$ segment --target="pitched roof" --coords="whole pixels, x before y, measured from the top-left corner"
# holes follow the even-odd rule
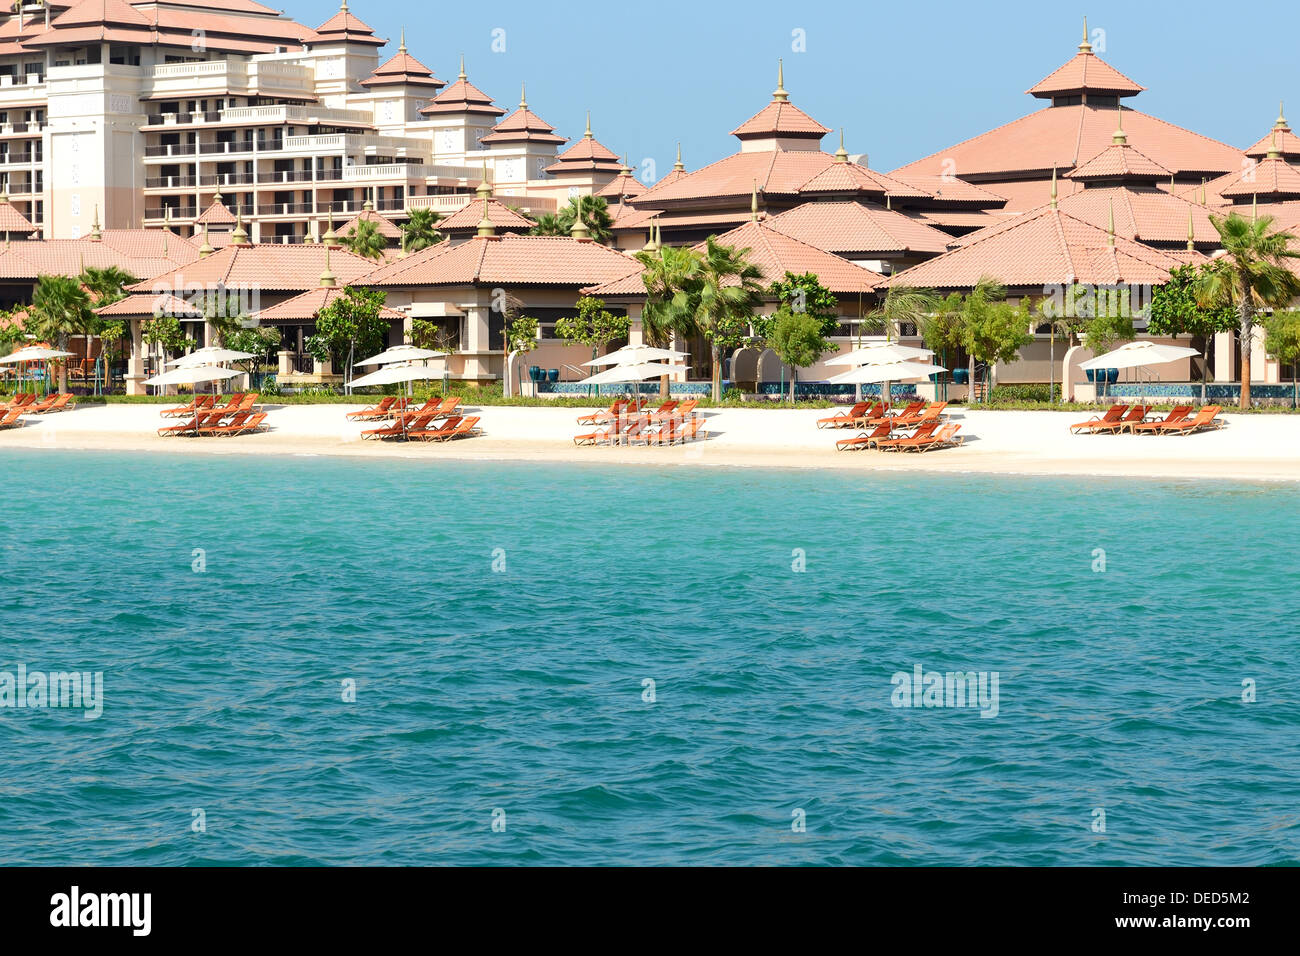
[[[323,245],[265,243],[248,245],[229,245],[204,258],[197,259],[179,268],[173,268],[133,287],[128,291],[147,291],[160,287],[187,288],[192,282],[211,287],[221,283],[229,287],[247,287],[269,292],[293,292],[310,290],[319,286],[320,277],[326,266],[326,250]],[[330,248],[328,265],[340,284],[347,286],[374,269],[375,262],[353,254],[341,248]]]
[[[0,278],[35,281],[40,275],[49,274],[76,277],[87,267],[102,268],[116,266],[137,277],[148,277],[174,268],[194,253],[194,248],[180,238],[172,236],[168,256],[164,256],[159,248],[156,255],[150,255],[154,250],[142,248],[130,249],[129,244],[121,241],[109,241],[110,232],[104,232],[105,238],[98,240],[89,239],[17,240],[0,247]]]
[[[528,109],[526,105],[521,105],[517,110],[498,123],[489,134],[482,137],[480,142],[485,144],[523,142],[533,142],[557,144],[566,143],[567,139],[556,134],[554,128]]]
[[[38,231],[38,227],[29,221],[8,199],[0,203],[0,233],[13,233],[29,235]]]
[[[552,174],[579,171],[585,172],[600,171],[618,173],[621,169],[621,163],[618,156],[594,138],[589,133],[558,155],[555,162],[544,171]]]
[[[437,285],[551,285],[581,287],[605,282],[624,274],[634,261],[624,254],[594,242],[567,237],[506,235],[474,238],[455,246],[440,244],[374,270],[361,284],[383,288]]]
[[[1283,124],[1274,127],[1269,134],[1264,137],[1245,151],[1247,156],[1258,159],[1266,157],[1268,153],[1275,150],[1284,158],[1300,158],[1300,138],[1295,135],[1289,126]]]
[[[831,131],[788,101],[775,99],[755,115],[732,131],[731,135],[743,140],[771,137],[790,138],[805,138],[818,141]]]
[[[1274,198],[1283,197],[1300,197],[1300,169],[1279,158],[1265,158],[1228,179],[1227,183],[1218,189],[1219,195],[1231,199],[1257,196]]]
[[[237,217],[221,202],[214,200],[210,205],[195,221],[196,225],[234,225],[237,221]]]
[[[872,291],[884,280],[883,276],[793,237],[764,222],[751,221],[714,238],[716,243],[750,250],[746,258],[761,270],[764,282],[771,283],[782,279],[787,271],[797,274],[814,273],[824,287],[837,294],[854,294]],[[595,295],[645,295],[645,287],[641,277],[643,271],[638,262],[633,269],[616,279],[591,290]],[[706,243],[695,245],[696,250],[704,250]]]
[[[400,239],[403,231],[389,219],[375,211],[362,209],[363,211],[343,225],[336,233],[340,236],[347,236],[352,229],[356,228],[361,221],[367,221],[375,224],[380,235],[388,239]]]
[[[883,175],[857,164],[846,162],[833,162],[799,187],[799,194],[838,193],[874,193],[902,198],[918,198],[929,197],[929,192]]]
[[[502,108],[495,106],[488,95],[468,82],[462,73],[455,82],[442,91],[427,105],[419,111],[425,115],[435,115],[461,113],[496,116],[503,116],[506,111]]]
[[[915,161],[891,172],[894,177],[905,178],[915,174],[941,177],[953,169],[961,179],[975,178],[995,193],[1003,190],[1003,182],[984,182],[1004,175],[1011,179],[1029,173],[1046,174],[1054,167],[1063,172],[1094,156],[1111,143],[1117,124],[1115,108],[1080,105],[1043,108],[999,127]],[[1241,153],[1237,149],[1135,110],[1125,109],[1123,119],[1127,140],[1148,157],[1175,174],[1222,173],[1240,168]]]
[[[279,322],[309,322],[315,320],[321,311],[344,293],[344,289],[338,286],[327,287],[318,285],[318,287],[257,312],[252,317],[264,324]],[[386,306],[380,306],[380,317],[391,321],[404,319],[406,314]]]
[[[1206,208],[1153,187],[1114,186],[1089,188],[1060,200],[1059,207],[1066,212],[1101,228],[1108,226],[1110,211],[1113,204],[1116,235],[1144,242],[1186,245],[1190,212],[1194,244],[1216,246],[1220,238],[1209,218],[1209,212]],[[970,241],[968,235],[958,242]]]
[[[1074,283],[1113,285],[1120,283],[1155,284],[1166,283],[1170,269],[1181,261],[1169,255],[1124,237],[1109,237],[1107,231],[1059,209],[1047,207],[1017,216],[1014,220],[969,236],[955,249],[895,274],[887,283],[939,289],[972,288],[988,276],[1012,288]]]
[[[532,228],[535,222],[492,197],[487,197],[486,204],[488,218],[497,231],[526,231]],[[445,232],[454,232],[476,230],[483,218],[484,210],[484,200],[475,199],[459,210],[437,223],[437,230]]]
[[[397,54],[374,70],[370,76],[360,81],[362,87],[379,87],[404,85],[424,87],[436,91],[447,85],[434,76],[432,70],[408,54],[404,42]]]
[[[1077,54],[1026,92],[1036,97],[1045,98],[1075,93],[1091,92],[1105,94],[1114,94],[1123,97],[1135,95],[1145,89],[1092,53],[1090,48],[1082,47]]]
[[[842,256],[848,254],[895,254],[906,253],[939,254],[947,250],[951,237],[935,228],[898,212],[875,205],[866,205],[856,202],[809,202],[782,213],[767,221],[769,227],[813,246]]]
[[[98,315],[108,317],[143,317],[159,315],[202,317],[206,314],[203,309],[174,294],[164,293],[141,292],[128,295],[118,301],[94,310]]]
[[[1006,197],[998,192],[966,181],[950,175],[926,175],[915,173],[901,175],[894,173],[891,178],[928,194],[934,199],[947,204],[955,203],[974,204],[984,207],[1000,207],[1006,203]]]
[[[350,13],[347,2],[343,0],[339,12],[315,29],[323,42],[347,42],[373,45],[383,47],[387,41],[374,35],[372,28]]]
[[[1169,178],[1170,171],[1127,143],[1114,143],[1066,174],[1069,178],[1081,181],[1111,179],[1146,180]]]
[[[647,187],[638,180],[630,171],[622,170],[619,175],[593,194],[598,197],[615,200],[625,197],[630,199],[642,195],[647,191]]]

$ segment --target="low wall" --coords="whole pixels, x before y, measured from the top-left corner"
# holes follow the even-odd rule
[[[1073,389],[1075,400],[1081,402],[1104,402],[1108,400],[1164,404],[1172,402],[1200,404],[1202,384],[1198,382],[1121,382],[1105,385],[1098,397],[1098,387],[1090,382],[1074,382]],[[1295,392],[1292,383],[1280,384],[1251,383],[1252,406],[1292,406]],[[1241,387],[1238,383],[1207,383],[1205,387],[1205,403],[1232,406],[1239,406]]]

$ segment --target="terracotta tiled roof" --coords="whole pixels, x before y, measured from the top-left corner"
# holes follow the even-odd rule
[[[421,113],[427,115],[435,115],[461,113],[495,116],[502,116],[507,111],[494,105],[490,97],[463,78],[459,78],[456,82],[444,89],[426,106],[421,109]]]
[[[220,8],[228,12],[267,14],[278,16],[281,11],[250,0],[165,0],[169,5],[176,6],[206,8],[210,9],[219,4]],[[130,0],[134,6],[152,6],[156,0]],[[67,0],[56,0],[55,6]]]
[[[892,174],[893,179],[919,190],[944,203],[968,203],[986,207],[999,207],[1006,203],[1006,197],[998,192],[965,181],[953,176],[913,174],[903,175]]]
[[[400,239],[402,235],[401,228],[384,216],[373,210],[364,210],[342,226],[336,234],[341,237],[347,236],[352,229],[356,228],[361,221],[373,222],[376,226],[380,235],[388,239]]]
[[[883,276],[779,231],[766,223],[750,221],[715,238],[717,243],[749,250],[747,258],[763,272],[763,282],[770,284],[783,278],[786,272],[816,274],[820,283],[829,290],[838,294],[854,294],[872,291],[884,280]],[[596,295],[645,295],[645,287],[641,277],[642,270],[638,264],[632,270],[614,280],[589,290]],[[693,247],[698,250],[705,249],[705,243]]]
[[[895,211],[878,206],[851,202],[817,202],[804,204],[782,213],[767,221],[769,227],[813,246],[838,255],[877,253],[883,255],[905,253],[938,254],[946,251],[952,237],[932,227]]]
[[[175,295],[168,293],[141,292],[128,295],[114,303],[94,310],[98,315],[111,318],[149,317],[159,315],[200,317],[205,314],[203,309]]]
[[[1012,221],[980,232],[949,252],[893,275],[888,284],[941,289],[972,288],[987,276],[1015,289],[1074,282],[1097,285],[1163,283],[1177,260],[1164,253],[1129,239],[1109,236],[1107,231],[1061,210],[1048,207],[1019,215]]]
[[[1289,126],[1281,126],[1276,128],[1267,135],[1245,151],[1247,156],[1258,159],[1264,159],[1269,152],[1275,150],[1284,158],[1293,158],[1300,157],[1300,138],[1293,133]]]
[[[732,131],[731,135],[743,140],[768,137],[822,139],[830,130],[787,101],[774,100],[743,124]]]
[[[1063,65],[1026,92],[1037,97],[1048,98],[1065,94],[1091,92],[1124,96],[1135,95],[1145,89],[1092,53],[1081,51]]]
[[[1015,179],[1031,172],[1045,177],[1054,166],[1063,173],[1095,155],[1111,143],[1117,124],[1116,109],[1083,105],[1045,108],[897,169],[890,175],[904,179],[913,175],[943,175],[951,171],[960,178],[975,178],[982,187],[998,193],[1006,193],[1001,177]],[[1125,109],[1123,121],[1127,140],[1142,153],[1170,171],[1180,174],[1221,173],[1240,168],[1241,153],[1232,147],[1134,110]]]
[[[34,47],[104,40],[127,43],[159,43],[188,46],[193,42],[194,30],[203,30],[207,47],[213,51],[250,53],[271,52],[278,46],[294,46],[318,38],[315,31],[291,20],[259,6],[236,0],[233,5],[210,3],[188,3],[169,6],[153,6],[141,12],[122,0],[83,0],[51,22],[51,30],[32,32],[37,25],[29,21],[25,29],[23,45]]]
[[[1220,237],[1209,219],[1209,210],[1156,188],[1116,186],[1089,188],[1059,201],[1061,210],[1101,228],[1107,228],[1111,207],[1113,203],[1116,235],[1148,243],[1186,244],[1190,211],[1194,241],[1197,245],[1216,245]]]
[[[197,248],[188,241],[167,229],[103,229],[98,241],[86,236],[77,241],[107,248],[126,260],[139,260],[146,263],[158,261],[170,262],[174,265],[185,264],[198,258]],[[153,273],[123,266],[130,274],[145,277]]]
[[[857,165],[838,162],[834,156],[821,151],[773,151],[741,152],[671,180],[667,176],[633,202],[637,206],[715,198],[750,196],[756,183],[759,193],[787,196],[799,195],[811,184],[811,192],[858,192],[867,194],[914,197],[928,195],[924,191]]]
[[[0,205],[0,233],[9,234],[29,235],[38,231],[38,227],[33,224],[9,201],[2,201]]]
[[[584,136],[557,157],[556,162],[547,168],[546,172],[553,174],[575,171],[589,172],[594,171],[619,172],[621,168],[619,157],[591,136]]]
[[[524,142],[534,142],[560,144],[567,142],[566,138],[557,135],[552,127],[525,106],[521,107],[497,124],[490,133],[482,137],[480,142],[486,144]]]
[[[1006,221],[1012,214],[988,210],[929,209],[912,213],[918,221],[941,230],[975,230],[984,228],[990,225]]]
[[[195,220],[196,225],[234,225],[238,219],[223,203],[214,200],[212,204]]]
[[[331,287],[318,287],[251,315],[264,325],[279,322],[307,322],[314,321],[322,310],[343,294],[343,289],[337,286]],[[405,316],[402,312],[383,306],[380,310],[380,317],[392,321],[404,320]]]
[[[150,276],[176,267],[177,260],[161,256],[128,256],[118,244],[85,238],[79,239],[35,240],[14,241],[6,246],[0,246],[0,278],[34,281],[42,274],[76,277],[87,267],[103,268],[116,266],[137,277]],[[171,252],[187,255],[193,250],[183,240],[173,237]]]
[[[610,200],[616,200],[622,197],[634,198],[645,193],[648,189],[629,172],[620,172],[620,174],[596,192],[595,195]]]
[[[498,231],[527,231],[534,225],[533,221],[512,209],[495,198],[489,197],[486,201],[488,219]],[[437,227],[440,231],[449,232],[472,231],[477,229],[483,218],[484,201],[476,198],[467,205],[439,222]]]
[[[1080,181],[1111,179],[1146,180],[1167,179],[1171,172],[1130,145],[1117,143],[1110,146],[1066,174],[1069,178]]]
[[[222,282],[229,287],[253,288],[268,292],[286,292],[305,291],[318,287],[326,264],[326,251],[323,245],[263,243],[250,245],[229,245],[204,258],[200,258],[180,268],[172,268],[133,287],[128,291],[150,291],[160,287],[185,288],[194,283],[210,287]],[[330,248],[328,265],[341,285],[355,284],[356,280],[374,269],[374,262],[339,248]]]
[[[403,85],[424,87],[436,91],[447,85],[433,75],[433,71],[408,54],[403,47],[396,55],[375,69],[369,77],[360,81],[362,87],[378,87]]]
[[[1300,170],[1280,158],[1266,158],[1238,173],[1217,190],[1220,195],[1229,199],[1248,198],[1255,196],[1275,198],[1286,197],[1300,197]]]
[[[594,242],[565,237],[507,235],[498,237],[476,237],[456,246],[440,244],[378,269],[364,278],[362,284],[383,288],[437,285],[569,286],[580,287],[605,282],[624,274],[632,260],[621,253]]]
[[[138,26],[151,27],[153,20],[137,10],[124,0],[81,0],[69,9],[52,20],[51,25],[56,28],[64,27],[109,25]]]
[[[368,44],[383,47],[387,41],[375,36],[372,28],[351,14],[345,1],[339,12],[315,30],[325,42],[345,41],[353,43]]]

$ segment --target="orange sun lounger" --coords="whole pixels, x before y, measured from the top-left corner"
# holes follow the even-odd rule
[[[845,412],[841,412],[825,418],[818,419],[816,424],[819,429],[830,428],[847,428],[852,426],[855,421],[866,416],[873,403],[867,402],[858,402]]]
[[[909,416],[901,416],[893,420],[894,428],[906,428],[940,422],[942,415],[948,403],[944,402],[935,402],[928,405],[923,412],[913,414]]]
[[[836,442],[837,450],[842,451],[860,450],[869,448],[883,440],[889,439],[893,430],[893,424],[887,421],[876,425],[874,429],[869,432],[865,432],[854,437],[840,440]]]
[[[1216,430],[1223,427],[1225,423],[1217,417],[1222,410],[1221,406],[1206,406],[1201,409],[1195,417],[1189,417],[1176,422],[1165,424],[1158,430],[1158,434],[1178,434],[1185,435],[1207,430]]]
[[[900,441],[892,450],[905,451],[926,452],[941,448],[955,447],[963,443],[964,437],[959,437],[955,435],[960,429],[962,425],[953,423],[944,425],[932,434],[918,435]]]
[[[363,440],[395,438],[405,438],[407,432],[426,429],[435,416],[435,411],[423,411],[410,418],[400,418],[389,425],[382,428],[371,429],[362,431],[361,436]]]
[[[445,421],[438,428],[414,430],[408,433],[408,438],[415,440],[430,441],[444,441],[471,436],[479,432],[478,423],[481,419],[475,416],[467,417],[453,416]]]
[[[911,442],[921,439],[929,438],[939,427],[941,423],[937,421],[922,423],[911,436],[894,438],[878,441],[876,447],[882,450],[897,450],[905,442]]]
[[[360,410],[347,413],[345,418],[349,420],[360,421],[382,420],[388,418],[394,405],[397,401],[397,396],[390,396],[384,398],[376,405]]]
[[[210,410],[215,403],[217,396],[207,395],[196,395],[189,405],[170,408],[160,412],[160,416],[165,418],[180,417],[188,415],[193,415],[202,410],[206,409]]]
[[[1131,433],[1160,433],[1163,428],[1188,419],[1192,411],[1192,405],[1181,405],[1176,407],[1163,419],[1133,424],[1130,428]]]
[[[24,423],[21,420],[21,416],[25,413],[21,407],[14,407],[5,411],[0,419],[0,428],[4,428],[23,427]]]

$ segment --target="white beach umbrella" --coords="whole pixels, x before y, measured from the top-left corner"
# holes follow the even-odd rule
[[[825,364],[832,365],[858,366],[868,364],[880,364],[888,362],[904,362],[918,360],[931,359],[934,355],[933,351],[925,348],[906,346],[892,342],[871,343],[860,348],[826,360]]]
[[[50,348],[34,346],[27,346],[7,356],[0,357],[0,364],[16,364],[26,362],[37,362],[60,358],[72,357],[74,353]]]
[[[1111,352],[1081,363],[1080,368],[1086,370],[1131,368],[1169,363],[1177,360],[1196,356],[1200,354],[1196,349],[1158,343],[1147,340],[1130,342]]]
[[[626,366],[665,361],[679,361],[687,357],[689,353],[643,345],[630,345],[582,364],[587,367]]]
[[[384,352],[359,362],[355,363],[354,367],[361,367],[373,365],[384,365],[417,361],[446,357],[447,353],[420,348],[412,345],[400,345],[389,348]]]
[[[245,373],[238,370],[211,366],[193,366],[173,369],[145,380],[143,384],[157,386],[188,384],[194,384],[225,380]]]
[[[360,387],[395,384],[426,380],[442,379],[443,369],[424,365],[387,365],[373,372],[354,380],[350,383],[350,387]]]
[[[865,364],[859,367],[832,377],[828,381],[833,384],[861,384],[894,382],[927,377],[932,374],[943,372],[947,370],[941,366],[911,361],[895,361]]]
[[[689,369],[685,366],[678,366],[655,363],[640,363],[632,365],[617,365],[583,380],[578,384],[587,385],[597,385],[630,383],[675,374],[686,374]]]
[[[212,346],[208,346],[194,351],[184,356],[166,363],[166,367],[198,367],[226,362],[247,360],[256,357],[249,353]]]

